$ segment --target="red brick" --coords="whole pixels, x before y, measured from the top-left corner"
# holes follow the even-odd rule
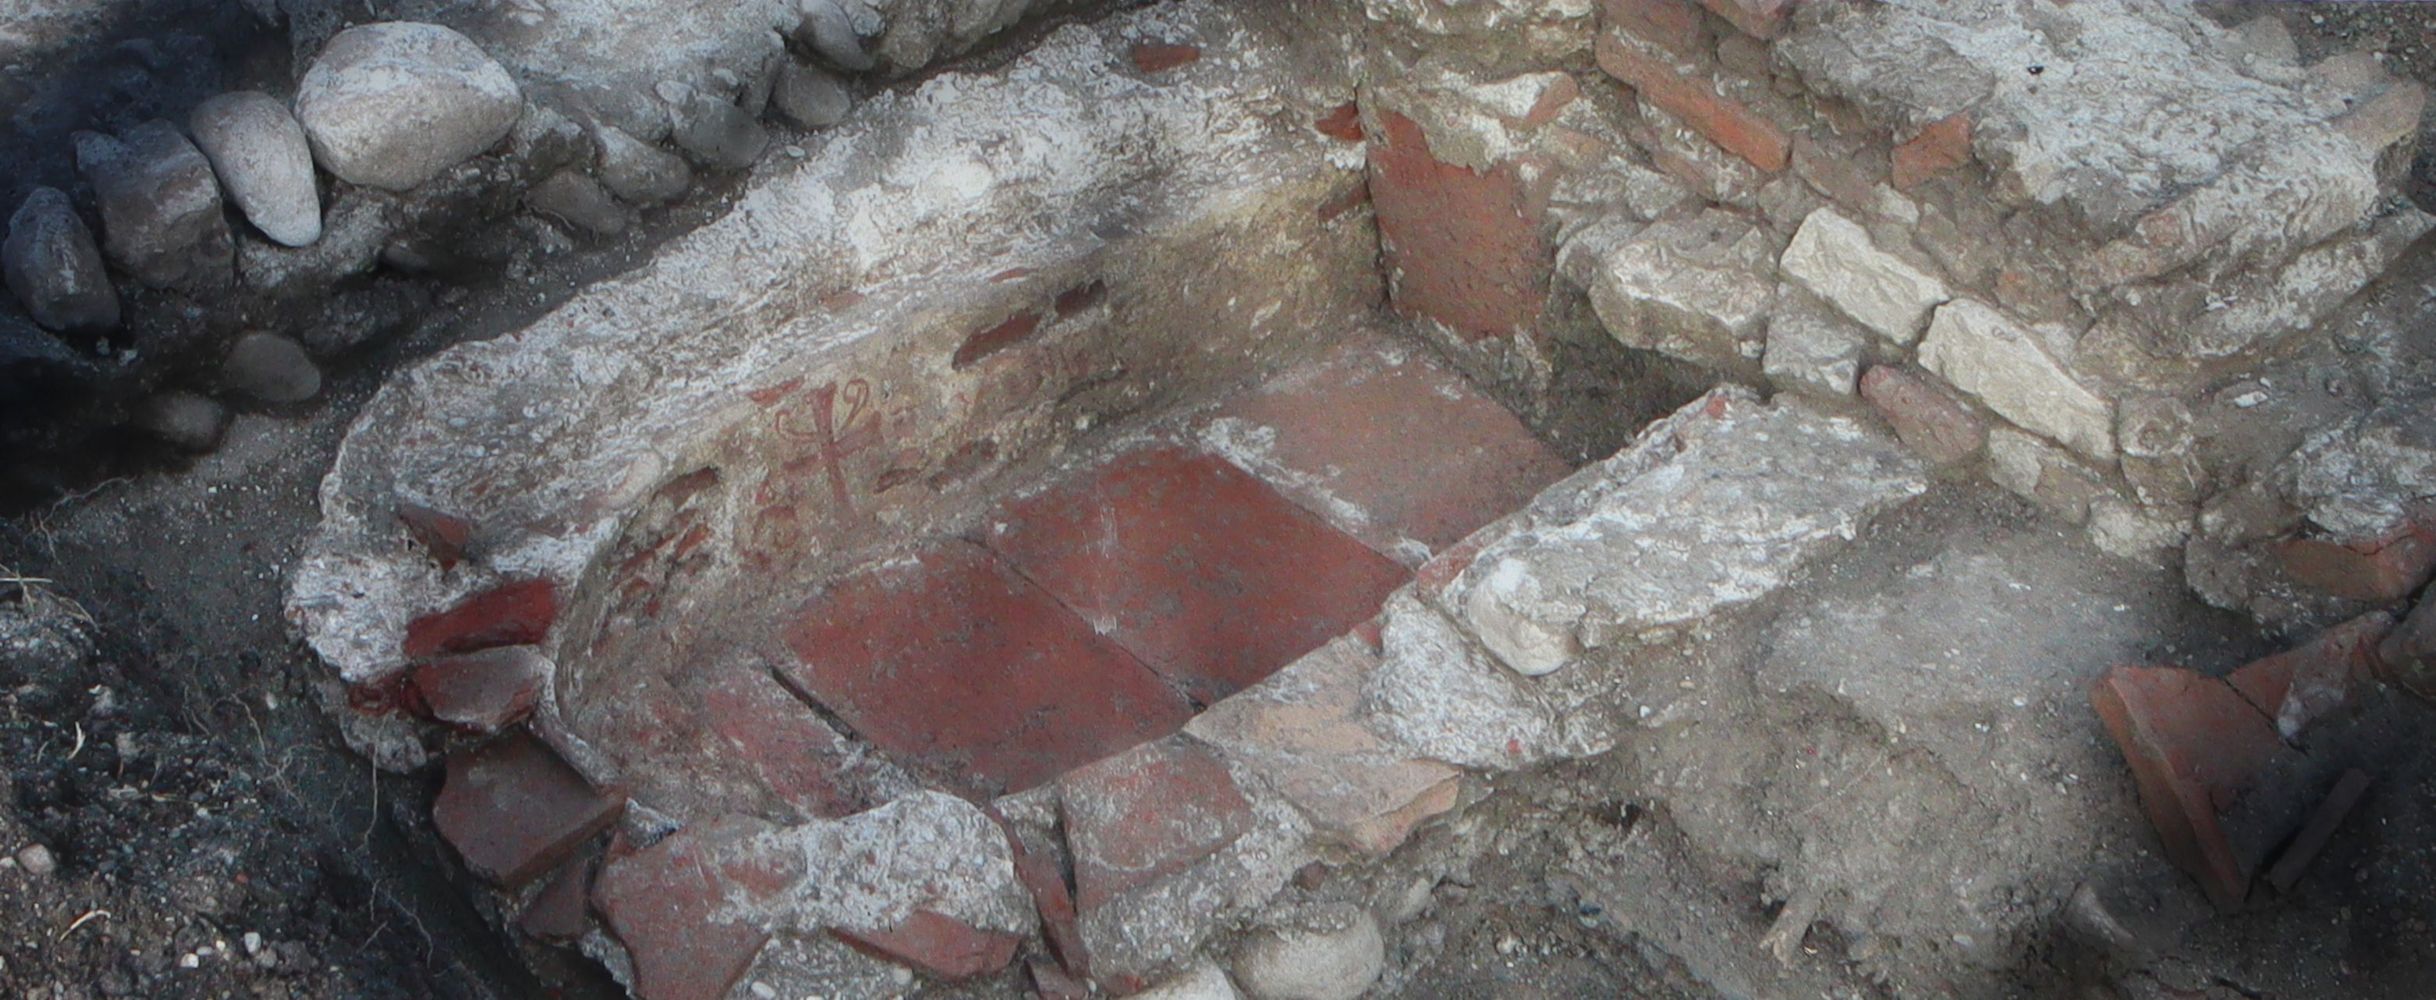
[[[552,668],[548,659],[532,646],[511,646],[434,659],[412,669],[412,681],[418,702],[430,718],[468,732],[493,734],[529,716],[537,704]]]
[[[633,960],[637,1000],[723,1000],[768,940],[769,934],[747,909],[774,899],[803,876],[801,854],[759,839],[771,828],[767,823],[746,817],[731,817],[683,829],[649,848],[612,860],[602,869],[594,889],[594,904]]]
[[[1363,523],[1337,525],[1389,557],[1419,562],[1407,538],[1436,553],[1519,506],[1571,470],[1514,416],[1443,365],[1414,353],[1395,354],[1378,344],[1356,342],[1323,361],[1229,402],[1219,413],[1268,430],[1272,445],[1262,459],[1287,471],[1278,487],[1323,517],[1336,512],[1326,497],[1352,505],[1364,514]]]
[[[2372,663],[2375,675],[2425,698],[2436,699],[2436,601],[2422,600],[2410,612],[2400,626],[2392,630],[2375,648]]]
[[[1908,191],[1929,178],[1967,164],[1971,159],[1972,118],[1968,112],[1959,112],[1926,127],[1912,138],[1894,147],[1890,159],[1890,177],[1895,188]]]
[[[1146,73],[1162,72],[1198,61],[1202,54],[1200,47],[1187,44],[1153,43],[1134,44],[1130,51],[1130,57],[1137,68]]]
[[[1076,905],[1062,867],[1050,853],[1054,846],[1031,846],[1011,824],[993,810],[992,817],[1006,833],[1017,878],[1034,901],[1034,908],[1041,922],[1043,936],[1054,958],[1066,969],[1078,976],[1088,977],[1090,969],[1087,951],[1080,935]]]
[[[508,582],[467,597],[447,610],[425,615],[409,623],[401,648],[406,658],[418,660],[442,654],[471,652],[499,646],[534,645],[544,640],[555,619],[558,609],[555,585],[544,578]]]
[[[1421,128],[1411,119],[1391,111],[1380,113],[1384,133],[1372,139],[1370,196],[1375,208],[1391,284],[1390,301],[1401,314],[1435,320],[1469,341],[1511,336],[1533,330],[1545,305],[1554,258],[1511,163],[1500,163],[1484,172],[1436,160]]]
[[[1596,46],[1597,62],[1606,72],[1633,87],[1642,99],[1676,117],[1716,145],[1766,171],[1781,172],[1789,165],[1791,140],[1779,127],[1740,103],[1718,93],[1713,81],[1686,72],[1647,46],[1615,32],[1601,33]]]
[[[2425,584],[2436,569],[2436,528],[2413,522],[2385,538],[2348,543],[2320,538],[2296,538],[2279,543],[2275,550],[2285,571],[2294,582],[2337,598],[2380,603],[2402,600]]]
[[[2246,897],[2251,871],[2227,838],[2218,820],[2278,754],[2288,752],[2267,716],[2226,682],[2174,667],[2121,666],[2109,671],[2091,690],[2092,704],[2132,769],[2144,811],[2161,838],[2166,857],[2194,877],[2219,906],[2234,907]]]
[[[1554,120],[1563,109],[1579,99],[1581,93],[1579,85],[1571,75],[1560,77],[1545,90],[1524,117],[1521,122],[1528,127],[1543,126]]]
[[[988,356],[1014,346],[1030,338],[1038,329],[1042,318],[1039,313],[1027,311],[972,334],[961,344],[951,358],[951,368],[961,370]]]
[[[696,679],[695,688],[706,724],[732,747],[745,765],[774,795],[814,818],[839,818],[879,804],[855,786],[848,773],[857,749],[765,671],[748,669],[722,669]]]
[[[1771,40],[1780,37],[1786,29],[1795,0],[1702,0],[1705,6],[1747,34],[1758,38]]]
[[[962,921],[927,910],[916,910],[896,927],[880,930],[832,929],[832,933],[847,944],[882,958],[911,965],[950,982],[967,980],[1001,969],[1011,962],[1022,939],[1012,934],[977,929]]]
[[[559,868],[536,894],[517,920],[517,927],[531,938],[553,944],[570,944],[582,936],[589,926],[588,904],[592,877],[599,858],[596,854],[575,858]]]
[[[1859,392],[1884,417],[1907,447],[1938,464],[1957,462],[1979,452],[1987,434],[1982,420],[1950,392],[1911,372],[1891,366],[1873,366],[1859,380]]]
[[[1709,43],[1701,12],[1691,0],[1604,0],[1602,6],[1608,24],[1688,56],[1707,52]]]
[[[1045,592],[969,541],[949,541],[839,580],[799,612],[784,638],[800,661],[785,671],[792,684],[835,713],[857,734],[896,758],[977,792],[1021,791],[1079,765],[1175,730],[1190,716],[1191,706],[1116,644],[1100,636]]]
[[[1098,631],[1205,705],[1232,694],[1373,614],[1406,571],[1305,511],[1247,473],[1215,457],[1161,447],[1132,452],[1009,506],[994,518],[989,545]]]
[[[1089,1000],[1091,993],[1088,983],[1080,978],[1070,975],[1053,963],[1036,959],[1027,963],[1027,971],[1033,985],[1033,993],[1037,1000]]]
[[[1146,746],[1073,773],[1061,781],[1061,814],[1072,853],[1079,908],[1086,912],[1182,870],[1232,844],[1250,830],[1253,820],[1250,805],[1216,756],[1189,741],[1176,739]]]
[[[527,883],[571,858],[588,839],[614,822],[626,804],[621,794],[599,792],[545,744],[528,733],[519,730],[477,748],[450,755],[444,785],[433,806],[433,823],[476,874],[510,889]]]
[[[395,509],[396,517],[412,539],[430,555],[443,571],[451,569],[464,559],[471,544],[474,526],[469,520],[418,504],[402,503]]]
[[[1322,134],[1346,142],[1362,142],[1366,135],[1360,121],[1358,103],[1348,101],[1332,109],[1325,115],[1315,120],[1313,127]]]
[[[2363,615],[2326,630],[2308,642],[2241,667],[2228,676],[2227,681],[2252,704],[2282,725],[2288,722],[2295,737],[2307,723],[2339,709],[2347,700],[2350,683],[2376,676],[2379,644],[2394,630],[2394,617],[2380,611]]]

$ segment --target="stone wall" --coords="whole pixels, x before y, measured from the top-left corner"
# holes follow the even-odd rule
[[[2401,506],[2426,482],[2343,486],[2383,498],[2340,515],[2300,494],[2328,494],[2324,459],[2254,478],[2317,483],[2271,489],[2274,516],[2199,520],[2201,507],[2247,486],[2254,470],[2210,458],[2191,419],[2224,389],[2325,341],[2317,321],[2381,273],[2431,222],[2396,192],[2417,134],[2424,93],[2360,54],[2300,66],[2289,37],[2271,19],[2227,30],[2180,5],[2139,2],[1816,3],[1620,0],[1597,7],[1376,3],[1362,102],[1393,302],[1475,369],[1529,396],[1547,384],[1551,342],[1597,335],[1832,406],[1873,409],[1922,455],[1963,474],[1984,476],[2087,528],[2105,550],[2142,560],[2175,561],[2195,530],[2228,555],[2193,563],[2207,595],[2282,619],[2307,601],[2248,602],[2253,590],[2307,590],[2399,560],[2398,582],[2424,580],[2429,560]],[[2352,435],[2333,432],[2317,449],[2349,462]]]

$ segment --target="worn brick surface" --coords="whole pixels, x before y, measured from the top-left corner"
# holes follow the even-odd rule
[[[1198,61],[1203,54],[1198,46],[1187,44],[1145,42],[1132,45],[1129,56],[1137,68],[1147,73],[1163,72]]]
[[[831,933],[854,947],[883,958],[908,964],[947,981],[961,981],[996,971],[1010,963],[1022,939],[1012,934],[978,929],[959,920],[927,910],[916,910],[895,927],[876,930],[833,928]]]
[[[2167,858],[2194,876],[2218,905],[2236,906],[2246,895],[2251,872],[2225,835],[2219,819],[2277,754],[2287,752],[2268,716],[2225,681],[2175,667],[2123,666],[2110,670],[2091,691],[2091,702],[2132,769],[2144,812],[2159,835]]]
[[[1912,138],[1895,146],[1890,156],[1890,177],[1895,187],[1906,192],[1930,178],[1968,163],[1971,157],[1972,118],[1968,112],[1959,112],[1929,125]]]
[[[765,822],[740,816],[682,829],[646,849],[609,860],[594,885],[594,903],[611,930],[632,956],[635,976],[633,991],[640,1000],[722,1000],[751,964],[770,935],[735,904],[767,902],[803,876],[801,853],[761,848],[756,838],[770,828]]]
[[[1642,99],[1676,117],[1710,141],[1766,172],[1780,172],[1789,165],[1791,140],[1782,129],[1743,104],[1719,93],[1714,83],[1695,68],[1680,67],[1671,54],[1618,32],[1603,32],[1596,43],[1596,58],[1600,68],[1634,88]]]
[[[568,944],[580,937],[589,927],[589,902],[592,879],[598,859],[596,851],[589,855],[577,857],[560,866],[532,899],[517,919],[517,927],[525,934],[537,940],[555,944]]]
[[[1467,340],[1515,336],[1534,328],[1545,303],[1554,258],[1512,164],[1497,164],[1484,172],[1437,160],[1417,122],[1393,111],[1381,111],[1382,134],[1372,135],[1370,195],[1377,215],[1393,305],[1401,314],[1435,320]]]
[[[1223,429],[1249,447],[1230,450],[1290,496],[1384,554],[1410,564],[1457,541],[1520,505],[1571,470],[1514,416],[1440,363],[1387,345],[1366,342],[1350,345],[1325,361],[1230,401],[1219,413],[1249,426]]]
[[[613,822],[625,807],[622,794],[598,792],[544,743],[521,730],[449,757],[444,785],[433,806],[433,823],[478,875],[507,887],[522,886],[569,859],[587,839]]]
[[[1191,705],[1130,656],[978,545],[948,540],[910,557],[842,578],[801,610],[783,636],[799,660],[784,669],[794,685],[837,714],[854,732],[899,760],[976,791],[1021,791],[1076,766],[1172,731],[1190,717]],[[1152,583],[1118,575],[1125,587],[1140,590]]]
[[[1686,56],[1706,52],[1710,42],[1699,8],[1692,0],[1603,0],[1602,7],[1606,23]]]
[[[1891,366],[1876,366],[1866,370],[1859,382],[1859,392],[1891,425],[1905,445],[1929,460],[1942,464],[1956,462],[1976,454],[1987,440],[1984,422],[1950,392],[1909,371]]]
[[[694,686],[705,722],[725,741],[772,794],[815,818],[838,818],[877,805],[857,784],[851,771],[855,749],[851,742],[817,717],[811,708],[785,689],[776,678],[761,670],[737,668],[715,671],[698,679]]]
[[[1232,694],[1374,613],[1390,590],[1406,578],[1402,568],[1300,508],[1266,485],[1223,459],[1167,446],[1131,452],[1032,497],[1015,501],[993,519],[988,544],[1082,619],[1205,705]]]
[[[2379,645],[2394,628],[2394,618],[2383,612],[2372,612],[2326,630],[2307,642],[2242,666],[2226,679],[2250,703],[2272,718],[2286,739],[2297,739],[2310,722],[2339,710],[2348,702],[2352,683],[2369,679],[2375,672]]]
[[[1085,912],[1182,870],[1242,838],[1254,822],[1250,806],[1220,760],[1208,750],[1181,738],[1142,747],[1069,775],[1060,783],[1061,813],[1073,858],[1077,905]]]
[[[435,659],[414,667],[411,680],[419,702],[432,719],[471,732],[493,734],[530,715],[553,668],[535,646],[511,646]]]
[[[1460,789],[1458,770],[1442,763],[1410,758],[1364,727],[1359,714],[1364,679],[1376,667],[1379,655],[1358,637],[1347,636],[1320,648],[1261,684],[1213,707],[1188,725],[1187,732],[1240,761],[1304,814],[1320,837],[1339,846],[1382,856],[1402,843],[1416,824],[1451,808]]]
[[[1764,39],[1773,39],[1783,34],[1794,6],[1794,0],[1701,0],[1705,6],[1747,34]]]
[[[505,583],[467,597],[448,609],[421,616],[408,624],[402,649],[408,659],[421,659],[442,654],[468,652],[500,646],[537,644],[545,638],[556,617],[558,608],[556,586],[549,580],[535,579]]]
[[[2297,538],[2278,543],[2275,553],[2288,576],[2297,583],[2335,597],[2379,603],[2400,600],[2415,591],[2436,571],[2436,527],[2414,523],[2386,538],[2348,543],[2320,538]]]

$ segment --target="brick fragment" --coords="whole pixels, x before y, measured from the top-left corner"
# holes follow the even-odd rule
[[[553,669],[550,661],[533,646],[510,646],[439,658],[417,665],[410,676],[417,701],[432,719],[474,734],[495,734],[531,714]]]
[[[1952,394],[1921,377],[1900,368],[1882,365],[1869,368],[1860,379],[1860,392],[1890,424],[1906,447],[1941,465],[1960,461],[1976,454],[1986,441],[1986,430],[1983,421]]]
[[[1348,101],[1332,109],[1326,114],[1314,121],[1314,129],[1327,136],[1346,142],[1362,142],[1366,135],[1360,120],[1358,103]]]
[[[1896,189],[1908,191],[1932,177],[1967,164],[1971,158],[1972,117],[1969,112],[1958,112],[1924,128],[1914,137],[1895,146],[1890,156],[1890,178]]]
[[[1707,32],[1699,9],[1692,0],[1604,0],[1602,8],[1607,24],[1668,48],[1681,55],[1692,56],[1708,51]]]
[[[911,965],[952,983],[967,980],[1001,969],[1011,962],[1022,939],[1013,934],[977,929],[962,921],[927,910],[916,910],[895,927],[876,930],[832,928],[832,934],[848,944],[878,957]]]
[[[476,748],[449,756],[446,779],[433,807],[433,823],[476,874],[509,888],[523,885],[563,863],[622,813],[625,803],[622,794],[598,791],[538,738],[520,730]]]
[[[396,517],[412,539],[430,555],[443,571],[452,569],[466,557],[475,528],[470,520],[419,504],[401,503],[396,510]]]
[[[1397,112],[1381,112],[1382,133],[1372,136],[1370,197],[1377,213],[1393,306],[1402,314],[1436,321],[1468,341],[1513,336],[1534,330],[1546,301],[1555,256],[1540,232],[1540,214],[1533,208],[1510,162],[1482,171],[1437,160],[1419,123]]]
[[[2286,574],[2295,582],[2334,597],[2379,603],[2401,600],[2420,588],[2436,570],[2436,524],[2409,523],[2384,538],[2349,542],[2319,538],[2293,538],[2276,544],[2275,552]]]
[[[2230,909],[2247,896],[2251,871],[2226,836],[2219,819],[2285,747],[2266,716],[2226,682],[2176,667],[2122,666],[2108,671],[2091,690],[2092,704],[2133,771],[2143,809],[2161,839],[2166,858],[2196,878],[2214,902]]]
[[[517,920],[519,930],[537,940],[552,944],[569,945],[582,936],[589,926],[588,904],[592,878],[599,857],[595,854],[576,858],[561,866],[531,901]]]
[[[1757,38],[1772,40],[1781,36],[1787,27],[1794,5],[1794,0],[1701,0],[1706,7],[1745,33]]]
[[[1159,73],[1198,61],[1202,54],[1200,47],[1186,44],[1144,42],[1131,46],[1130,57],[1137,68],[1146,73]]]
[[[558,608],[555,584],[543,578],[509,582],[469,596],[448,609],[424,615],[408,624],[401,649],[408,659],[418,660],[442,654],[471,652],[501,646],[534,645],[543,641],[554,623]]]
[[[733,816],[684,828],[648,848],[619,857],[615,850],[594,884],[594,904],[633,960],[635,996],[640,1000],[723,1000],[750,966],[770,936],[748,910],[775,897],[804,876],[801,852],[777,848],[762,836],[772,828],[764,820]]]
[[[1642,99],[1674,116],[1718,146],[1767,172],[1781,172],[1790,164],[1791,138],[1773,123],[1737,101],[1719,94],[1713,81],[1685,71],[1646,44],[1614,32],[1601,33],[1596,46],[1596,61],[1606,72],[1634,88]]]
[[[1061,812],[1073,855],[1078,905],[1084,913],[1184,869],[1222,849],[1249,832],[1253,819],[1249,804],[1222,763],[1207,750],[1186,740],[1172,739],[1140,748],[1068,775],[1060,784]]]

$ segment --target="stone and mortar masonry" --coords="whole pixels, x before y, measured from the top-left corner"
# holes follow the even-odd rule
[[[886,960],[952,981],[1023,963],[1041,992],[1088,977],[1111,989],[1234,982],[1259,996],[1358,995],[1381,962],[1380,913],[1299,884],[1311,862],[1377,857],[1478,797],[1482,775],[1607,751],[1619,735],[1551,694],[1565,677],[1731,620],[1928,486],[1932,466],[1994,479],[2137,557],[2171,552],[2222,484],[2189,446],[2191,401],[2285,349],[2428,225],[2391,192],[2421,97],[2356,59],[2302,68],[2274,46],[2152,4],[1431,3],[1371,0],[1359,52],[1293,51],[1194,4],[1064,31],[1006,74],[945,74],[864,122],[926,136],[902,148],[855,132],[799,168],[763,176],[726,219],[512,337],[422,365],[375,401],[328,484],[324,525],[290,609],[367,709],[413,711],[496,741],[453,753],[444,827],[536,940],[576,941],[646,997],[722,996],[734,982],[888,982]],[[854,536],[927,528],[946,510],[877,501],[857,525],[800,525],[828,487],[727,481],[808,442],[894,460],[854,436],[862,410],[941,486],[1014,482],[1021,454],[1071,441],[1060,378],[1120,410],[1216,380],[1225,370],[1110,346],[1129,320],[1222,316],[1255,290],[1251,325],[1292,331],[1241,350],[1310,351],[1371,301],[1359,258],[1373,217],[1391,305],[1527,413],[1546,405],[1561,340],[1595,335],[1775,389],[1710,392],[1493,526],[1431,552],[1379,614],[1165,738],[983,807],[890,772],[872,781],[889,803],[840,817],[717,817],[624,781],[633,761],[587,742],[583,689],[635,675],[653,650],[615,645],[654,590],[751,611],[750,590],[836,572]],[[2349,581],[2364,560],[2404,589],[2435,555],[2409,524],[2417,445],[2398,433],[2367,436],[2387,462],[2338,437],[2311,442],[2280,501],[2317,498],[2316,514],[2255,538],[2248,573]],[[1176,261],[1219,234],[1251,263],[1151,295],[1133,253]],[[1092,125],[1059,147],[990,145],[992,109],[1060,110]],[[429,729],[381,711],[354,719],[361,743],[391,767],[426,763]],[[1063,228],[1014,238],[971,202],[1020,210],[1046,197]],[[1319,58],[1343,59],[1358,79],[1264,90]],[[838,854],[912,840],[883,870],[825,871]],[[885,207],[847,204],[852,183],[878,176],[915,194]],[[1158,373],[1139,385],[1084,383],[1109,356]],[[665,574],[630,598],[619,573],[635,564]],[[803,736],[820,753],[855,753],[832,729]],[[708,565],[727,589],[671,583]],[[809,250],[780,234],[844,234]]]
[[[1555,342],[1604,337],[1837,409],[1873,410],[1925,456],[1959,474],[1983,476],[2078,524],[2111,554],[2162,564],[2184,559],[2203,596],[2280,621],[2317,620],[2413,590],[2436,563],[2417,498],[2431,492],[2418,445],[2388,447],[2390,463],[2353,457],[2356,435],[2338,428],[2278,467],[2211,466],[2188,415],[2244,379],[2322,339],[2315,324],[2380,273],[2432,223],[2398,193],[2426,97],[2361,54],[2300,66],[2282,29],[2267,19],[2232,32],[2181,5],[2139,2],[1812,3],[1644,0],[1524,7],[1371,2],[1380,39],[1365,70],[1362,106],[1393,306],[1527,410],[1545,394]],[[1400,201],[1451,206],[1426,216],[1395,210]]]

